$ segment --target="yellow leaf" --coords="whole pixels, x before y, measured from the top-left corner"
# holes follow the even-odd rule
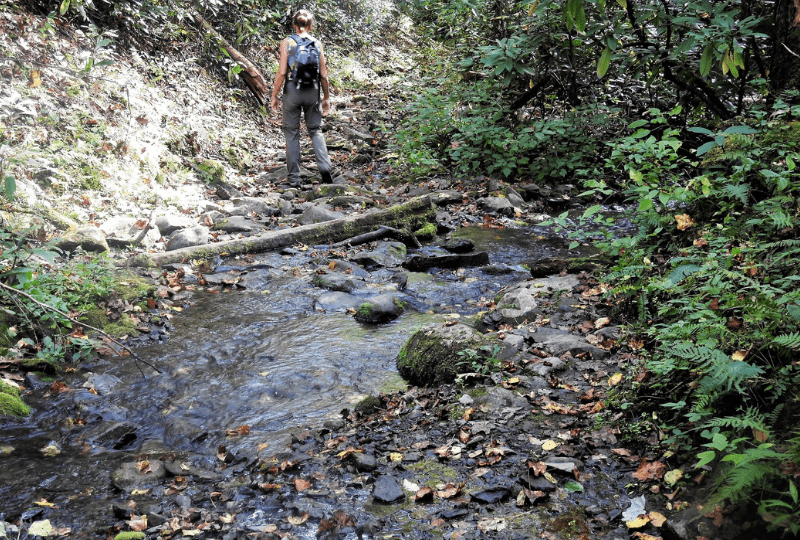
[[[554,484],[558,484],[558,482],[554,476],[552,476],[552,474],[548,472],[545,472],[541,475],[545,478],[550,482]]]
[[[51,503],[46,500],[47,499],[41,498],[40,501],[36,501],[34,504],[45,507],[53,507],[56,505],[53,503]]]
[[[626,522],[626,526],[631,529],[641,528],[651,521],[648,516],[643,516],[630,521]]]
[[[677,223],[677,228],[682,231],[686,230],[695,224],[692,218],[687,214],[678,215],[674,216]]]
[[[403,453],[393,452],[391,453],[390,454],[390,460],[393,462],[398,462],[402,460],[403,458]]]
[[[673,485],[679,480],[683,477],[683,471],[680,469],[674,469],[664,474],[664,480],[668,485]]]
[[[622,373],[618,372],[617,372],[608,379],[608,382],[609,386],[614,386],[618,385],[621,381],[623,377]]]
[[[41,77],[41,72],[37,70],[32,70],[30,74],[31,81],[29,85],[31,88],[35,88],[41,85],[42,84]]]
[[[743,361],[747,355],[748,350],[737,350],[731,355],[732,360],[737,361]]]
[[[543,450],[548,451],[552,450],[559,446],[559,443],[555,441],[551,440],[547,440],[543,442],[542,447]]]

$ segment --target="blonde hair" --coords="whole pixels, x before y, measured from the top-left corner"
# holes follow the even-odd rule
[[[311,28],[313,24],[314,20],[314,16],[310,11],[303,9],[296,11],[293,17],[293,25],[301,29],[307,30]]]

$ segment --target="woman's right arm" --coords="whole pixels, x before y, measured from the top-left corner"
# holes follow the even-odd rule
[[[288,62],[288,54],[287,50],[288,46],[288,38],[283,40],[280,47],[279,64],[278,71],[275,78],[270,105],[271,105],[272,112],[277,114],[280,108],[278,97],[280,90],[283,86],[286,78]]]

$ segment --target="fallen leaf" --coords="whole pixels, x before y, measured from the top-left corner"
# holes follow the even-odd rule
[[[594,322],[594,326],[596,329],[600,329],[610,324],[610,319],[607,317],[603,317],[598,319]]]
[[[549,451],[554,449],[559,446],[559,443],[555,441],[551,440],[547,440],[542,443],[542,449],[546,451]]]
[[[748,351],[746,350],[737,350],[731,355],[731,359],[735,361],[742,361],[746,358]]]
[[[694,225],[695,223],[691,217],[687,214],[682,214],[674,216],[674,217],[677,222],[677,226],[678,230],[684,231]]]
[[[295,487],[298,492],[302,492],[311,487],[311,483],[309,481],[299,478],[295,478],[294,481]]]
[[[147,529],[147,515],[142,515],[137,517],[132,515],[130,520],[126,520],[125,523],[134,531],[143,531]]]
[[[769,439],[769,435],[767,432],[753,428],[752,430],[754,438],[760,443],[764,443]]]
[[[516,505],[521,507],[529,504],[533,504],[540,499],[546,498],[548,496],[542,491],[535,491],[527,489],[522,489],[519,493],[516,500]]]
[[[666,466],[664,463],[657,461],[650,462],[646,459],[643,459],[638,469],[632,476],[636,479],[642,481],[653,481],[661,479],[666,474]]]
[[[630,457],[631,455],[629,451],[627,449],[623,448],[612,448],[611,451],[612,453],[625,457]]]
[[[428,502],[432,502],[434,498],[434,491],[432,487],[425,486],[420,489],[415,493],[414,498],[415,502],[421,502],[419,503]]]
[[[389,458],[390,456],[390,461],[394,462],[398,462],[402,461],[403,457],[404,457],[402,453],[396,452],[391,452]]]
[[[475,413],[475,408],[471,407],[464,412],[462,417],[464,421],[469,421],[471,416]]]
[[[453,484],[449,484],[441,490],[436,491],[436,496],[443,499],[449,499],[454,497],[460,493],[463,484],[457,486]]]
[[[42,498],[38,501],[34,502],[34,504],[39,506],[46,507],[55,507],[55,504],[53,503],[48,502],[45,498]]]
[[[42,82],[41,77],[41,72],[38,70],[32,70],[30,73],[30,80],[29,87],[34,88],[41,86]]]
[[[534,476],[539,476],[543,474],[546,470],[546,464],[540,461],[534,462],[528,459],[527,464],[529,468],[534,474]]]
[[[650,522],[650,520],[647,516],[643,516],[626,522],[626,526],[631,529],[641,528]]]
[[[655,527],[659,528],[665,523],[667,518],[662,514],[658,512],[648,512],[648,516],[651,522]]]
[[[622,380],[623,376],[623,374],[619,372],[617,372],[608,379],[608,385],[613,387],[614,386],[618,385]]]
[[[36,521],[31,524],[28,530],[28,536],[32,537],[37,536],[43,536],[41,537],[49,536],[53,532],[53,528],[49,520],[39,520],[41,521]]]
[[[680,469],[674,469],[664,474],[664,481],[671,486],[678,482],[683,476],[683,471]]]
[[[227,524],[233,523],[235,520],[235,515],[232,515],[227,513],[222,515],[221,516],[220,514],[219,519],[222,523]]]
[[[632,535],[639,540],[663,540],[662,537],[659,537],[640,532],[636,532]]]
[[[300,525],[304,523],[308,520],[310,515],[309,512],[305,512],[298,516],[291,516],[287,517],[287,521],[291,524],[297,526],[295,525]]]
[[[280,484],[262,483],[257,485],[259,488],[265,491],[274,491],[280,489],[281,489],[282,485]]]

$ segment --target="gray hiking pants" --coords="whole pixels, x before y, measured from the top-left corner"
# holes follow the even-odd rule
[[[293,81],[288,81],[284,88],[283,105],[283,120],[282,127],[286,142],[286,154],[288,173],[287,181],[291,184],[300,184],[300,160],[301,156],[300,135],[300,119],[302,111],[305,118],[305,123],[311,139],[319,172],[325,181],[329,182],[331,166],[324,137],[321,131],[322,116],[318,90],[312,87],[298,89]]]

